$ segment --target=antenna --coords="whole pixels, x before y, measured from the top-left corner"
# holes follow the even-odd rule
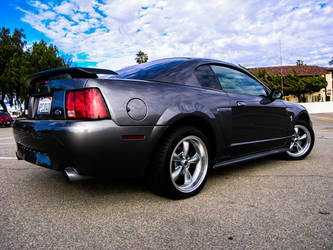
[[[281,38],[279,41],[280,55],[280,70],[281,78],[281,82],[282,94],[283,92],[283,82],[282,67],[282,54],[281,50],[282,52],[281,46],[282,48],[281,42]]]

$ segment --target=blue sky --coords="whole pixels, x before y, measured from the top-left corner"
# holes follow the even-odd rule
[[[102,67],[116,70],[135,63],[135,55],[138,50],[142,50],[148,54],[150,60],[167,57],[181,56],[214,58],[246,66],[267,66],[280,64],[280,40],[282,45],[283,65],[294,65],[297,59],[303,60],[306,64],[326,66],[333,55],[333,0],[312,1],[300,0],[271,1],[253,0],[213,0],[209,1],[195,0],[76,0],[39,1],[0,0],[0,12],[1,18],[0,25],[11,29],[18,28],[24,28],[29,47],[35,41],[42,39],[57,46],[61,53],[73,55],[75,65],[82,66]]]

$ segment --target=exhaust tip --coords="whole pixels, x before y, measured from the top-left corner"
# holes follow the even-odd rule
[[[72,167],[66,167],[64,171],[66,177],[69,182],[79,181],[82,180],[90,179],[93,177],[87,176],[82,176],[78,173],[76,169]]]

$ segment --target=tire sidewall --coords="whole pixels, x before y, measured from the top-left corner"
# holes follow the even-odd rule
[[[310,125],[310,124],[306,122],[301,120],[302,121],[297,121],[294,126],[299,125],[301,125],[305,127],[309,130],[311,137],[311,143],[309,149],[308,148],[307,152],[300,156],[296,157],[294,157],[290,155],[286,152],[285,155],[288,159],[293,160],[301,160],[308,156],[312,150],[315,141],[315,137],[313,129]]]
[[[211,149],[207,137],[199,130],[193,127],[183,127],[179,129],[175,132],[170,134],[169,142],[169,146],[167,152],[165,156],[163,169],[164,169],[164,181],[166,188],[166,193],[172,194],[172,198],[181,199],[187,198],[192,196],[200,192],[206,182],[211,161]],[[207,150],[208,156],[208,165],[205,177],[201,183],[196,189],[191,192],[187,193],[182,192],[175,187],[171,179],[170,172],[170,163],[172,154],[175,148],[179,142],[183,139],[189,136],[196,136],[200,138],[205,145]]]

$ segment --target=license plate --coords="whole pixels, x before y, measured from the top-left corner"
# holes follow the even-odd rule
[[[38,109],[38,113],[45,114],[49,114],[50,112],[52,100],[52,97],[43,97],[39,99]]]

